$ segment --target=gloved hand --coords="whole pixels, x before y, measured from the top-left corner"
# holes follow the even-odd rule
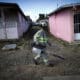
[[[31,45],[31,47],[35,46],[35,42],[32,42]]]

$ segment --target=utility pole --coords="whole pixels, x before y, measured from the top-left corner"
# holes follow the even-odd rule
[[[61,4],[62,6],[63,0],[57,0],[57,9]]]
[[[58,7],[58,0],[57,1],[57,9]]]

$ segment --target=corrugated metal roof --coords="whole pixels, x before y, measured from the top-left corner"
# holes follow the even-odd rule
[[[54,11],[47,15],[50,16],[64,9],[70,8],[76,6],[80,6],[80,3],[76,3],[72,4],[67,4],[62,6],[58,8]]]
[[[12,3],[0,2],[0,7],[9,6],[7,7],[12,7],[18,10],[23,16],[27,21],[26,17],[21,9],[17,3]]]

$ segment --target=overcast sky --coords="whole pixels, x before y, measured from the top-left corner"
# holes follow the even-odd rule
[[[29,16],[33,19],[31,20],[36,20],[38,17],[39,12],[40,13],[44,13],[47,14],[53,11],[57,8],[57,4],[58,6],[58,7],[65,4],[74,3],[80,3],[80,0],[0,0],[0,2],[6,2],[17,3],[20,7],[26,16],[27,15],[31,15]]]

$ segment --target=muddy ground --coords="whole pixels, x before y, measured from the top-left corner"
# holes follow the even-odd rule
[[[8,42],[0,42],[0,80],[42,80],[44,76],[45,77],[55,76],[72,75],[80,75],[80,44],[69,44],[53,37],[50,35],[49,34],[50,41],[52,44],[52,46],[47,46],[46,54],[47,52],[48,56],[48,59],[55,65],[52,67],[45,66],[42,62],[40,65],[35,65],[33,61],[33,57],[32,55],[30,43],[31,43],[32,37],[29,37],[32,35],[27,34],[19,40],[18,41]],[[13,50],[7,50],[3,51],[1,50],[2,46],[9,43],[16,43],[17,45],[17,49]],[[53,54],[56,54],[62,56],[60,57],[64,57],[64,60],[57,57],[54,57]]]

